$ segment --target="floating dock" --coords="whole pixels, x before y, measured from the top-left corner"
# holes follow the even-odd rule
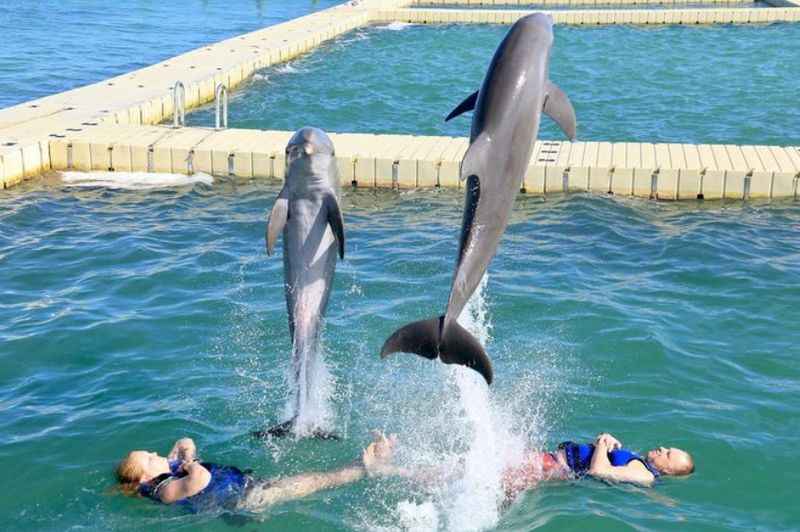
[[[698,199],[733,199],[797,197],[800,172],[800,148],[759,146],[537,141],[522,188],[524,192],[534,194],[557,194],[580,191],[669,200]],[[101,125],[50,142],[50,166],[57,170],[148,172],[191,174],[201,172],[220,176],[253,177],[283,179],[285,170],[285,146],[293,132],[237,129],[218,130],[207,128]],[[401,135],[332,134],[342,184],[363,187],[415,188],[420,187],[460,187],[459,164],[469,144],[467,138]]]
[[[552,15],[555,24],[582,25],[601,25],[624,24],[657,25],[680,24],[690,25],[701,24],[744,24],[786,22],[800,22],[800,10],[796,7],[744,8],[715,8],[659,9],[590,9],[545,11]],[[398,21],[421,24],[466,23],[503,24],[510,24],[531,12],[530,10],[451,9],[404,8],[402,9],[379,10],[376,16],[377,21],[382,22]]]
[[[175,81],[180,81],[185,89],[185,108],[189,109],[213,100],[218,85],[234,88],[258,69],[290,60],[335,37],[368,24],[399,21],[422,23],[512,23],[530,10],[443,9],[415,9],[412,0],[359,0],[200,48],[159,63],[97,83],[0,110],[0,186],[5,189],[49,170],[104,170],[190,173],[200,171],[221,175],[276,178],[283,177],[283,151],[290,132],[214,129],[156,126],[175,114]],[[527,192],[542,194],[580,190],[664,199],[786,197],[797,197],[800,174],[800,148],[796,147],[539,141],[522,188]],[[465,138],[355,134],[333,134],[343,181],[358,186],[417,187],[459,187],[458,166],[468,143]],[[774,0],[772,8],[652,9],[591,9],[551,11],[557,24],[662,24],[761,23],[779,21],[800,21],[800,3],[790,0]],[[492,3],[461,0],[463,6]],[[532,4],[503,0],[495,4]],[[634,2],[613,0],[621,5]]]

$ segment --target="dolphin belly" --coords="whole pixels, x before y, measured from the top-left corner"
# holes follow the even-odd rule
[[[325,312],[329,298],[335,269],[337,253],[337,243],[329,226],[321,203],[305,200],[291,202],[292,219],[286,225],[284,237],[285,286],[286,298],[295,355],[307,349],[315,350],[319,335],[322,317]]]

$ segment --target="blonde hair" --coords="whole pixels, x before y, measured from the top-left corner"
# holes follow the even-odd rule
[[[132,496],[138,494],[140,481],[144,473],[141,463],[132,458],[133,453],[129,453],[117,466],[115,470],[117,479],[119,483],[119,490],[126,495]]]

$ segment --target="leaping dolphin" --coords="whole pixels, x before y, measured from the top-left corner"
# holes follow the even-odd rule
[[[480,89],[468,97],[449,114],[446,121],[474,108],[469,145],[461,164],[460,178],[466,181],[465,206],[457,261],[446,313],[442,316],[411,323],[397,330],[386,340],[381,351],[381,358],[395,352],[411,352],[430,359],[439,358],[443,363],[464,365],[478,371],[490,385],[494,377],[491,362],[480,342],[456,321],[486,271],[508,222],[514,199],[520,189],[538,133],[542,111],[554,119],[570,140],[575,139],[576,123],[574,110],[567,96],[549,80],[549,59],[553,41],[553,22],[550,16],[538,13],[523,17],[513,25],[495,52]]]
[[[338,201],[340,188],[333,143],[325,132],[317,128],[305,127],[296,132],[289,141],[286,150],[286,162],[287,170],[285,184],[277,198],[271,212],[266,233],[266,246],[268,255],[272,254],[278,235],[283,234],[284,283],[290,333],[292,340],[292,366],[295,389],[294,406],[295,418],[266,431],[256,432],[255,436],[283,435],[292,430],[296,418],[310,397],[309,366],[318,355],[321,324],[329,298],[338,254],[343,259],[345,242],[343,220]]]

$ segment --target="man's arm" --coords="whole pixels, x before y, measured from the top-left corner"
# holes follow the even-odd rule
[[[607,434],[600,434],[595,443],[595,450],[593,454],[588,474],[596,478],[608,481],[617,482],[625,482],[632,483],[647,487],[651,486],[656,479],[653,475],[640,461],[636,460],[632,461],[624,466],[613,466],[608,459],[608,452],[613,449],[619,446],[619,442],[611,436]]]

